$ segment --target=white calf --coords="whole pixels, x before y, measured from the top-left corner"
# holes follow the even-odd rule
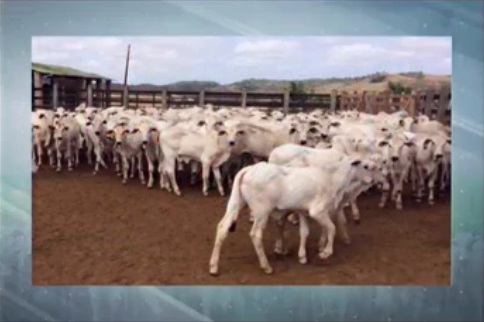
[[[371,184],[372,178],[371,173],[363,167],[361,161],[348,158],[341,161],[332,169],[323,169],[314,167],[300,168],[292,168],[263,162],[244,168],[237,174],[224,217],[218,224],[215,242],[210,261],[210,274],[214,275],[218,274],[218,266],[222,244],[230,231],[234,231],[239,212],[247,204],[255,219],[250,233],[261,267],[265,273],[270,274],[274,271],[268,261],[264,251],[262,241],[263,233],[271,214],[277,219],[284,217],[288,211],[305,211],[323,227],[327,234],[327,243],[320,251],[319,255],[323,260],[333,254],[333,243],[336,231],[332,218],[341,216],[335,216],[337,212],[346,189],[351,185],[362,182]],[[305,250],[298,255],[305,257]],[[339,219],[337,228],[341,228]]]

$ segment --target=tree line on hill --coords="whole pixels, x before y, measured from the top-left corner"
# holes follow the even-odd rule
[[[365,80],[370,84],[387,82],[386,89],[395,94],[408,94],[412,92],[413,88],[398,81],[393,81],[387,80],[389,74],[382,72],[378,72],[373,74],[364,76],[340,78],[315,79],[297,80],[282,80],[260,79],[251,78],[225,85],[214,81],[182,81],[164,85],[142,84],[130,85],[129,88],[133,90],[146,91],[161,91],[165,89],[171,91],[182,91],[197,92],[203,90],[226,92],[237,92],[243,90],[250,92],[280,92],[287,89],[293,94],[312,94],[315,92],[314,87],[323,86],[333,83],[351,84],[357,82]],[[422,71],[413,72],[399,73],[399,75],[414,79],[417,89],[421,89],[426,86],[423,82],[425,75]],[[112,84],[112,90],[123,90],[123,84]]]

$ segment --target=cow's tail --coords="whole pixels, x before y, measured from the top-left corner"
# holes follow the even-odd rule
[[[224,221],[226,220],[230,222],[230,226],[229,231],[233,233],[236,229],[236,222],[238,218],[240,211],[245,207],[246,203],[240,189],[241,183],[244,176],[248,171],[251,167],[251,165],[240,170],[235,177],[232,188],[231,194],[227,205],[226,212],[223,219]]]

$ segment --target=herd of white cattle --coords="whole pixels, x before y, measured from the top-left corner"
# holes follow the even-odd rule
[[[286,219],[300,226],[299,262],[303,264],[307,263],[306,242],[309,234],[308,217],[313,218],[322,228],[319,246],[319,258],[325,259],[332,255],[335,235],[345,243],[350,243],[343,208],[350,206],[354,223],[361,222],[356,197],[374,186],[381,191],[380,208],[385,207],[389,196],[397,209],[402,209],[403,186],[408,182],[417,201],[421,201],[425,192],[427,201],[431,206],[434,202],[434,189],[437,185],[442,194],[450,184],[451,139],[449,127],[425,116],[411,117],[402,111],[391,114],[381,113],[375,115],[354,111],[344,111],[333,113],[317,110],[311,112],[285,115],[279,110],[220,108],[216,110],[211,106],[161,110],[153,108],[133,110],[122,107],[96,108],[82,104],[73,111],[60,108],[50,110],[38,109],[32,112],[32,152],[33,172],[41,171],[44,156],[48,157],[49,165],[61,172],[66,163],[70,172],[79,165],[79,153],[85,153],[86,160],[96,174],[100,167],[107,168],[112,165],[124,184],[137,173],[141,183],[149,188],[154,186],[155,171],[158,170],[160,188],[182,195],[175,175],[189,165],[191,184],[196,184],[201,170],[203,194],[207,195],[210,187],[210,171],[220,195],[224,195],[226,182],[231,192],[225,215],[218,225],[209,271],[213,275],[218,274],[221,245],[230,231],[234,231],[239,212],[247,205],[250,210],[250,220],[253,224],[250,235],[263,271],[269,274],[273,271],[264,252],[262,241],[263,232],[270,217],[276,221],[279,232],[275,245],[275,253],[286,254],[285,225]],[[148,168],[148,181],[145,177],[144,163]],[[247,165],[247,156],[251,156],[252,162]]]

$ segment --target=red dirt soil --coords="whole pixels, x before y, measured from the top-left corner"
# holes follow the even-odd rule
[[[377,207],[379,195],[373,192],[358,199],[363,223],[357,227],[349,220],[348,228],[352,241],[351,246],[336,242],[334,255],[324,263],[317,257],[317,239],[321,230],[312,222],[308,250],[308,264],[300,265],[297,258],[298,227],[290,225],[290,254],[283,258],[273,253],[274,239],[276,231],[273,221],[269,224],[264,237],[265,250],[275,271],[273,275],[265,275],[259,267],[258,260],[249,236],[250,225],[246,211],[240,216],[236,231],[230,234],[222,248],[219,277],[211,277],[208,272],[208,263],[212,248],[217,224],[224,214],[227,197],[220,197],[214,188],[208,197],[202,195],[200,183],[193,187],[185,180],[178,180],[184,196],[178,197],[158,188],[150,190],[140,184],[137,178],[131,179],[125,187],[112,171],[106,170],[93,177],[90,167],[82,166],[73,172],[64,171],[59,174],[45,167],[33,176],[33,284],[38,285],[105,285],[109,284],[134,285],[340,285],[384,284],[393,285],[450,284],[450,196],[437,198],[436,205],[418,204],[409,198],[404,199],[404,210],[396,211],[393,204],[382,210]]]

